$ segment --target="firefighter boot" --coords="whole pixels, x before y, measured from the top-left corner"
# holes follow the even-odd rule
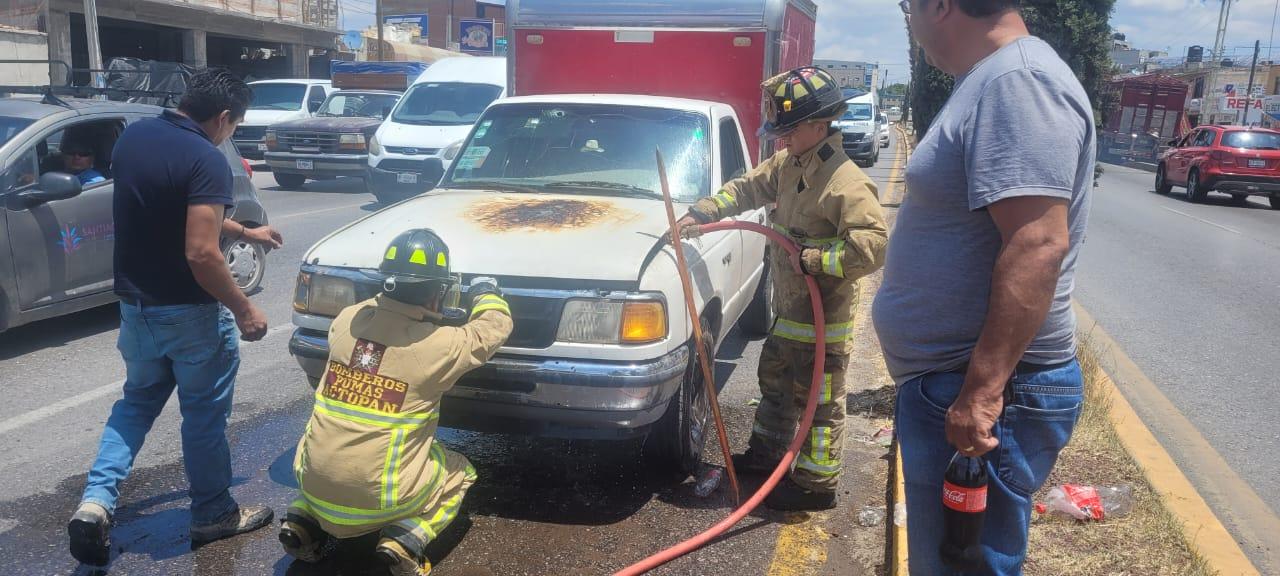
[[[770,459],[762,455],[757,451],[749,447],[744,453],[731,455],[731,459],[733,463],[735,471],[745,474],[768,475],[777,467],[779,460],[775,459]]]
[[[289,513],[282,522],[278,537],[286,553],[303,562],[310,563],[319,562],[323,556],[323,549],[328,537],[318,523],[307,517]]]
[[[388,573],[394,576],[426,576],[430,573],[432,568],[429,560],[422,556],[420,551],[410,550],[404,546],[401,542],[391,538],[384,537],[379,542],[374,553],[381,563],[388,568]]]
[[[86,565],[102,567],[107,565],[110,559],[109,534],[111,521],[109,513],[100,505],[89,501],[80,505],[67,526],[71,554],[78,561]]]
[[[829,492],[806,489],[793,481],[790,477],[786,477],[769,495],[765,500],[765,504],[768,508],[779,511],[816,511],[832,509],[836,507],[836,495],[834,491]]]

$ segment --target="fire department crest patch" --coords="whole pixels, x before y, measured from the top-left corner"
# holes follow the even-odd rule
[[[384,345],[362,339],[358,339],[356,343],[349,362],[349,367],[355,370],[371,374],[377,374],[386,349]]]

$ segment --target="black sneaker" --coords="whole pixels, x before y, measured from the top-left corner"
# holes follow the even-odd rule
[[[802,487],[789,477],[785,477],[765,500],[765,504],[768,508],[778,511],[816,511],[833,509],[837,505],[835,492],[814,491]]]
[[[767,475],[773,472],[776,468],[779,462],[778,460],[766,459],[755,455],[750,448],[744,453],[731,455],[731,459],[736,473],[762,475]]]
[[[273,511],[267,506],[251,506],[249,507],[239,507],[218,520],[210,523],[200,524],[192,523],[190,530],[192,544],[201,544],[256,530],[269,525],[273,518]]]
[[[67,526],[71,555],[78,561],[87,565],[100,567],[108,564],[110,559],[109,538],[111,519],[105,508],[95,503],[85,502],[80,505]]]

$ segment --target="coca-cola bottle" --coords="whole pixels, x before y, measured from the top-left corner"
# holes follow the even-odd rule
[[[978,457],[967,457],[957,452],[952,458],[945,473],[942,497],[944,533],[940,551],[942,559],[951,568],[962,571],[979,571],[982,565],[981,538],[987,502],[988,473],[983,460]]]

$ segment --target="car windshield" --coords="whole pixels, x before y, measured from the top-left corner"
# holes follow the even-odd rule
[[[452,82],[416,84],[408,91],[392,114],[392,119],[397,122],[418,125],[469,125],[474,123],[489,104],[501,95],[502,87],[494,85]]]
[[[301,109],[306,88],[304,85],[294,84],[256,84],[251,86],[253,93],[253,98],[250,105],[251,110],[276,110],[295,111]]]
[[[847,110],[841,118],[841,120],[872,120],[872,108],[870,104],[860,103],[850,103]]]
[[[339,92],[329,96],[321,106],[317,116],[340,117],[359,117],[384,118],[384,112],[391,109],[399,99],[398,95],[386,94],[356,93]]]
[[[1228,147],[1259,150],[1280,150],[1280,134],[1265,132],[1239,131],[1226,132],[1223,137],[1222,146]]]
[[[654,151],[660,149],[664,157],[673,199],[682,202],[694,201],[710,192],[710,150],[707,119],[699,114],[668,109],[600,104],[536,104],[509,104],[493,108],[485,114],[448,173],[442,186],[502,188],[607,195],[623,195],[662,198]]]
[[[9,117],[0,116],[0,145],[3,145],[27,127],[33,123],[33,120],[25,118]]]

